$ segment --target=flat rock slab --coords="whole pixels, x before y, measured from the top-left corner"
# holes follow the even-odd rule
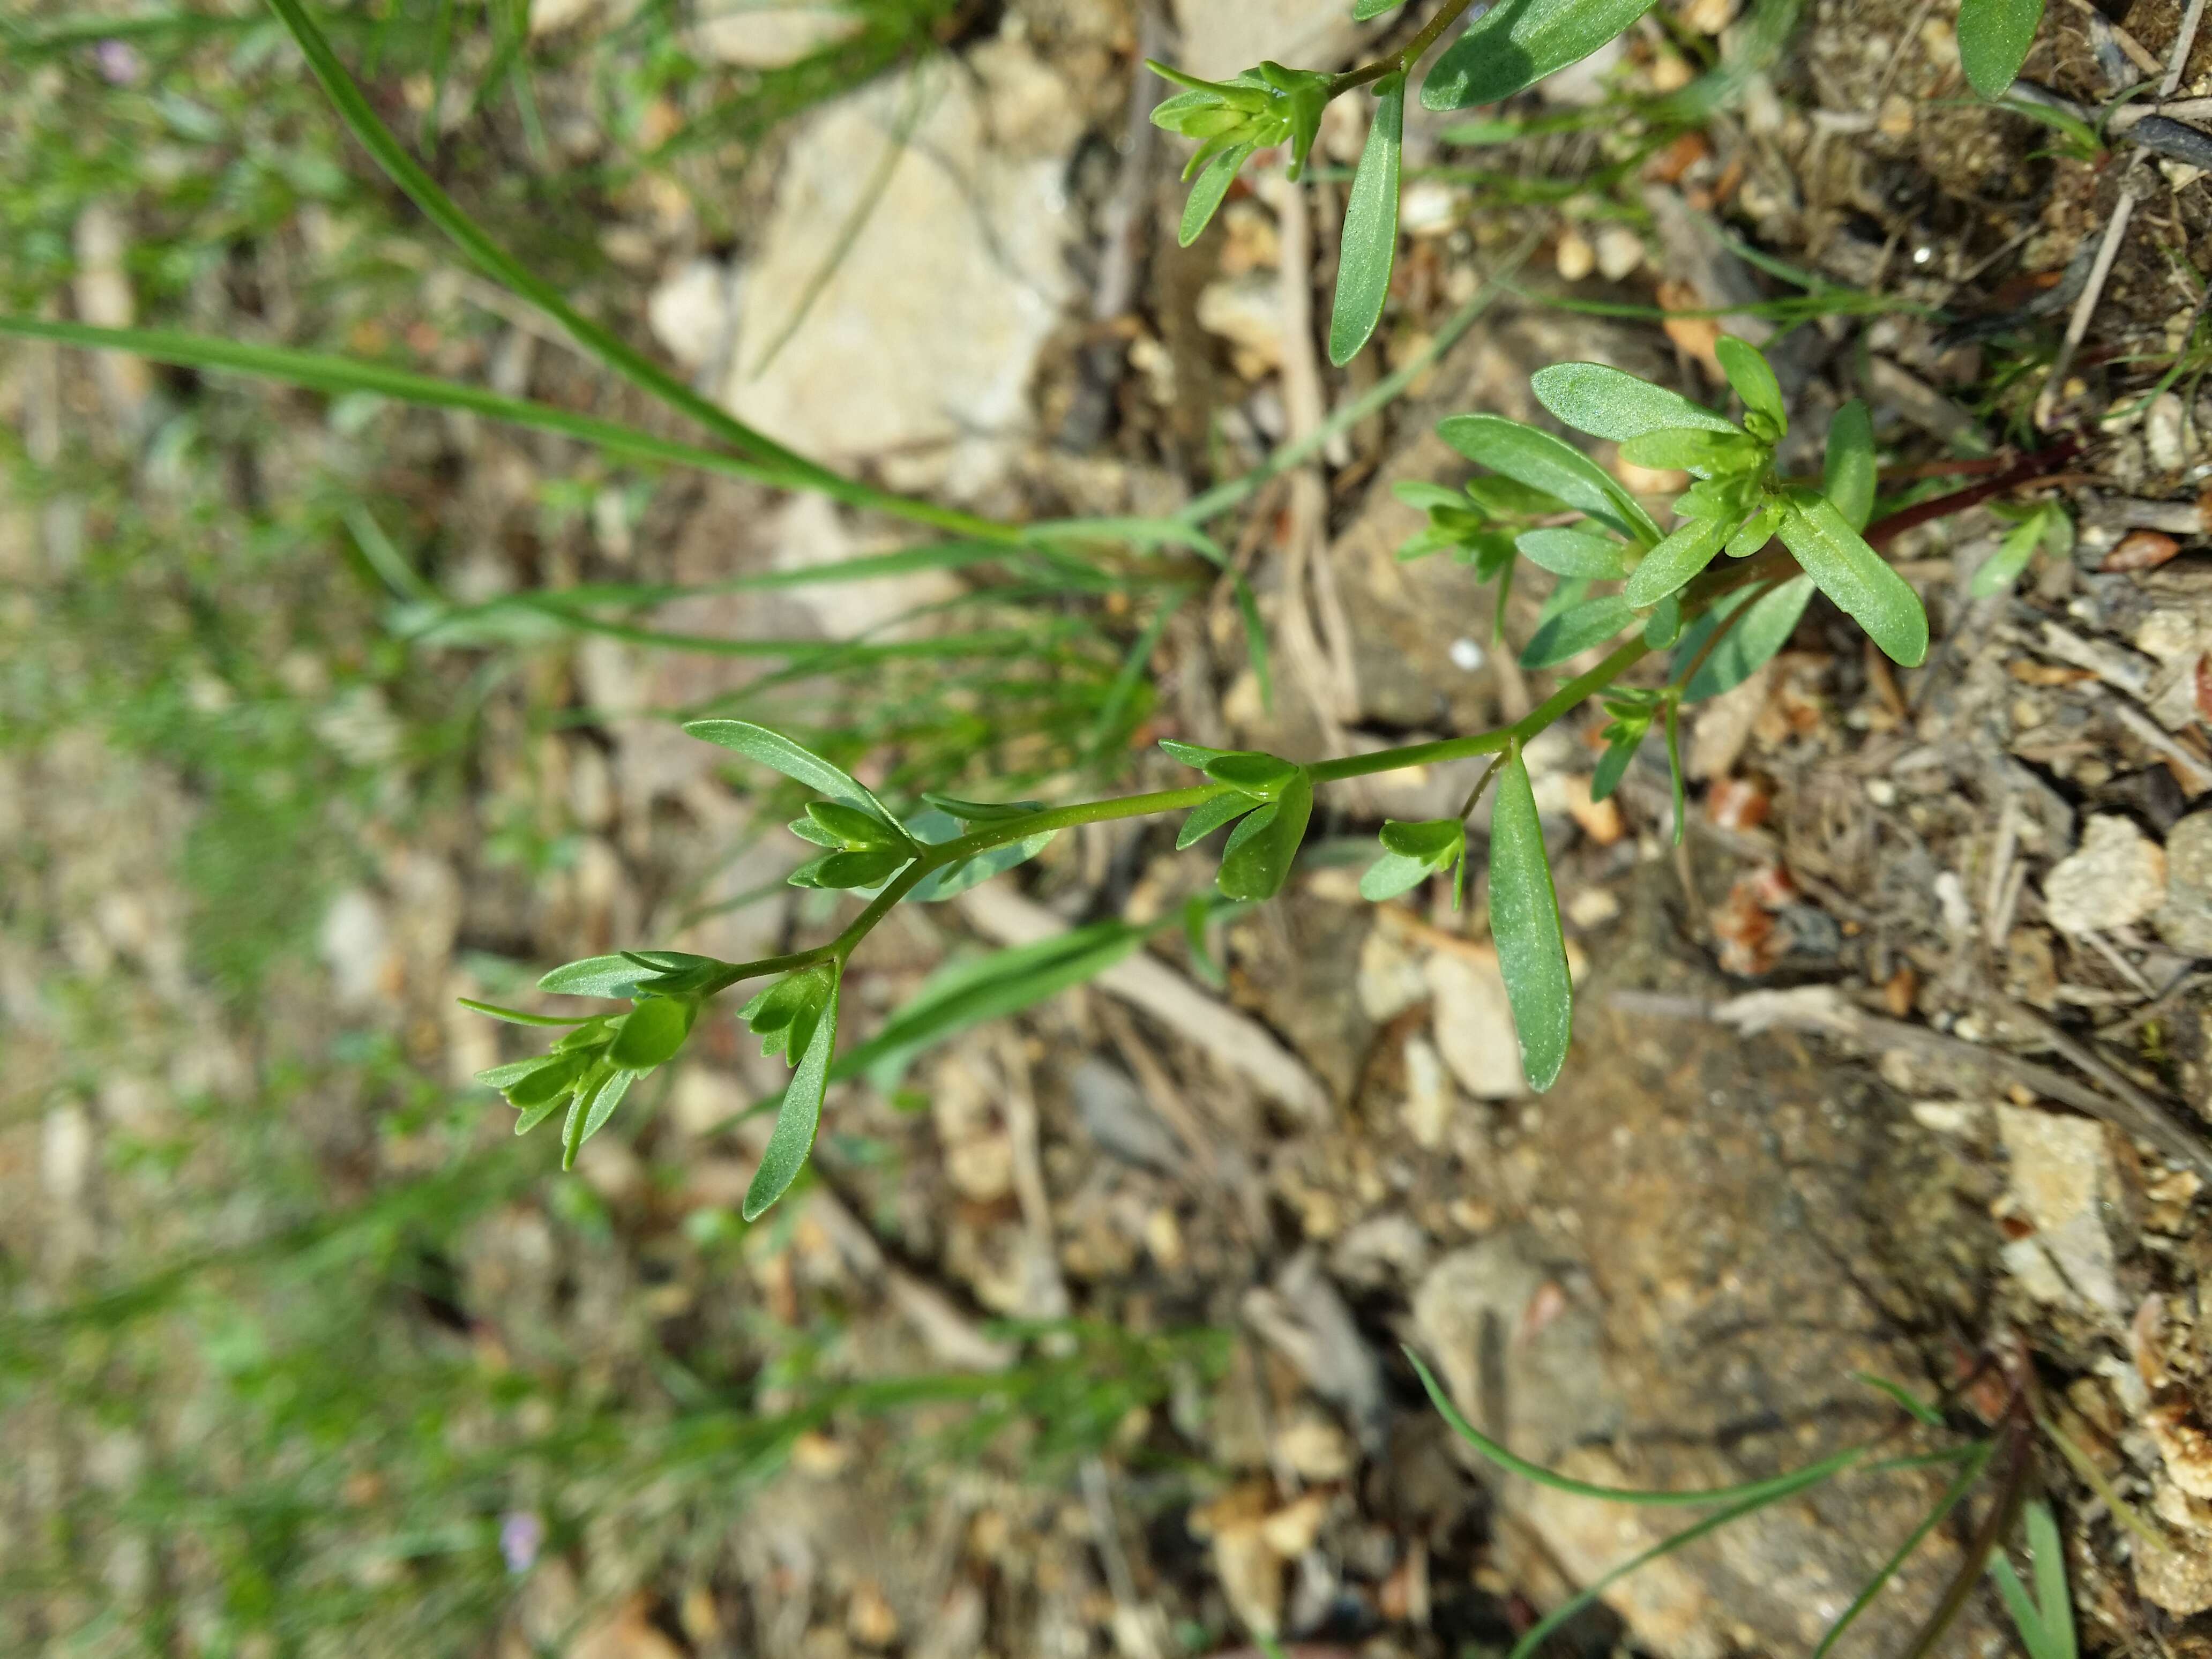
[[[842,465],[872,459],[896,487],[972,499],[995,482],[1033,423],[1028,392],[1039,354],[1072,293],[1063,255],[1076,228],[1064,195],[1062,155],[1040,142],[1067,136],[1031,120],[1002,141],[973,79],[957,65],[939,63],[878,83],[817,113],[797,131],[761,252],[744,270],[735,353],[722,399],[733,412],[804,453]],[[1038,64],[1022,83],[1034,98],[1048,72]]]
[[[1899,1414],[1851,1375],[1859,1370],[1928,1391],[1923,1360],[1893,1322],[1914,1258],[1972,1224],[1897,1149],[1928,1137],[1871,1079],[1820,1065],[1804,1046],[1613,1015],[1595,994],[1583,1000],[1574,1059],[1559,1087],[1524,1114],[1513,1158],[1536,1172],[1522,1230],[1491,1272],[1475,1272],[1483,1247],[1440,1261],[1413,1300],[1417,1326],[1465,1411],[1523,1455],[1599,1484],[1663,1490],[1708,1488],[1769,1477],[1881,1436]],[[1641,1644],[1673,1659],[1712,1659],[1736,1649],[1804,1653],[1924,1514],[1943,1482],[1921,1472],[1844,1478],[1747,1516],[1619,1585],[1607,1598]],[[1511,1480],[1501,1492],[1574,1580],[1587,1583],[1701,1513],[1630,1508],[1562,1494]],[[1852,1639],[1870,1653],[1902,1649],[1959,1563],[1955,1545],[1939,1534],[1869,1609]],[[1982,1651],[1988,1634],[1970,1613],[1942,1650]]]

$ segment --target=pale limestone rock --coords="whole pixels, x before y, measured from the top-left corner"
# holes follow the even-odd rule
[[[1028,390],[1040,350],[1073,293],[1062,256],[1077,228],[1066,202],[1060,158],[1012,156],[988,147],[985,99],[957,64],[922,70],[923,112],[872,206],[866,200],[911,96],[904,79],[878,84],[828,106],[801,127],[757,257],[747,268],[733,362],[723,397],[734,413],[802,452],[839,465],[873,457],[894,486],[972,499],[1000,478],[1031,419]],[[821,285],[804,320],[763,369],[761,362],[817,280]],[[841,255],[837,243],[862,208],[866,217]]]
[[[719,357],[728,347],[733,319],[728,271],[720,261],[708,258],[690,259],[668,276],[653,289],[647,301],[647,324],[655,339],[687,370],[695,371]]]
[[[1300,69],[1334,69],[1346,61],[1362,38],[1376,33],[1374,26],[1355,26],[1344,0],[1175,0],[1174,10],[1182,43],[1174,66],[1205,79],[1224,79],[1267,59]]]
[[[2112,814],[2089,818],[2077,851],[2057,864],[2045,882],[2044,895],[2048,919],[2057,930],[2075,936],[2132,924],[2156,912],[2166,896],[2166,877],[2164,849],[2148,839],[2130,819]]]
[[[2005,1256],[2033,1297],[2048,1303],[2083,1306],[2118,1320],[2123,1312],[2114,1246],[2104,1215],[2120,1188],[2102,1127],[2094,1121],[2002,1105],[1996,1109],[1999,1133],[2010,1158],[2010,1194],[2021,1214],[2036,1227],[2034,1234],[2014,1242]]]
[[[858,14],[846,8],[799,3],[761,4],[761,0],[711,0],[699,8],[696,24],[690,35],[692,51],[714,62],[744,68],[770,69],[784,66],[859,29]]]
[[[1424,966],[1434,1005],[1432,1021],[1436,1042],[1448,1067],[1462,1085],[1480,1100],[1514,1099],[1528,1092],[1520,1062],[1518,1041],[1495,951],[1488,947],[1472,945],[1434,953]]]

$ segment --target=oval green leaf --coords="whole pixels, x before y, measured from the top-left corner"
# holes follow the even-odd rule
[[[1256,803],[1254,798],[1239,793],[1225,793],[1195,806],[1180,829],[1176,843],[1177,850],[1185,849],[1232,820],[1251,810]]]
[[[1438,434],[1466,458],[1601,520],[1644,547],[1662,539],[1658,526],[1618,481],[1573,447],[1550,434],[1514,421],[1489,414],[1452,416],[1439,423]]]
[[[2032,45],[2044,11],[2044,0],[1961,0],[1957,20],[1957,39],[1960,60],[1971,85],[1982,97],[1993,100],[2003,97],[2019,74]]]
[[[1260,752],[1237,751],[1219,755],[1206,762],[1202,769],[1209,778],[1259,799],[1273,799],[1299,774],[1299,769],[1291,763]]]
[[[735,751],[800,782],[817,793],[896,827],[896,820],[870,791],[833,763],[777,732],[739,720],[711,719],[687,722],[683,728],[690,735]]]
[[[1387,300],[1397,248],[1405,88],[1403,76],[1393,76],[1381,83],[1364,151],[1349,193],[1341,233],[1340,264],[1328,346],[1332,363],[1340,366],[1349,362],[1373,335]]]
[[[1915,590],[1870,547],[1826,496],[1801,489],[1793,492],[1778,534],[1818,587],[1863,627],[1880,648],[1901,665],[1916,666],[1925,659],[1929,638],[1926,612]]]
[[[1876,494],[1877,465],[1870,416],[1865,402],[1853,398],[1838,409],[1832,420],[1826,441],[1823,491],[1852,529],[1863,530],[1871,516]]]
[[[1530,1086],[1540,1093],[1553,1085],[1564,1064],[1571,1036],[1572,992],[1556,896],[1528,774],[1516,750],[1501,769],[1492,806],[1489,872],[1491,927],[1517,1034],[1523,1073]]]
[[[1593,436],[1620,441],[1661,429],[1687,428],[1733,434],[1740,433],[1733,422],[1681,396],[1607,365],[1581,362],[1551,365],[1531,376],[1531,387],[1544,407],[1566,425]]]
[[[1619,579],[1626,572],[1624,544],[1612,539],[1574,528],[1542,528],[1522,532],[1515,541],[1516,550],[1539,567],[1563,576],[1607,580]]]
[[[1786,430],[1787,415],[1781,388],[1769,362],[1753,346],[1736,337],[1723,335],[1716,343],[1716,354],[1727,379],[1748,411],[1765,415],[1778,428]]]
[[[1634,607],[1621,595],[1608,595],[1571,606],[1541,623],[1525,647],[1521,659],[1522,667],[1538,669],[1553,666],[1614,636],[1638,620]]]
[[[1655,605],[1685,585],[1716,557],[1733,527],[1723,520],[1692,521],[1673,532],[1649,552],[1624,584],[1623,596],[1631,605],[1638,609]]]
[[[1222,204],[1239,169],[1255,151],[1251,144],[1240,144],[1217,155],[1201,173],[1190,191],[1178,230],[1178,244],[1187,248],[1199,238]]]
[[[1362,874],[1358,888],[1362,897],[1370,902],[1382,902],[1403,895],[1430,877],[1437,867],[1426,860],[1387,852]]]
[[[805,1167],[817,1133],[835,1045],[841,987],[834,986],[785,1092],[770,1138],[743,1202],[742,1214],[746,1222],[755,1220],[781,1197]]]
[[[577,960],[550,970],[538,981],[538,988],[548,993],[593,997],[628,997],[634,994],[638,980],[651,976],[652,972],[626,955],[614,954]]]
[[[1303,769],[1280,792],[1276,799],[1241,823],[1226,848],[1217,880],[1219,890],[1227,898],[1261,901],[1273,897],[1284,885],[1308,824],[1313,803],[1313,785]]]
[[[609,1057],[616,1065],[637,1072],[648,1071],[667,1061],[681,1048],[689,1033],[696,1006],[687,1001],[656,997],[640,1003],[623,1019],[609,1050]]]
[[[1649,9],[1652,0],[1501,0],[1475,21],[1438,58],[1423,86],[1421,102],[1429,110],[1445,111],[1496,102],[1516,94],[1542,77],[1583,58],[1626,30]]]
[[[1693,703],[1721,694],[1741,684],[1787,644],[1815,590],[1810,577],[1800,575],[1750,599],[1747,592],[1730,595],[1701,617],[1680,641],[1674,659],[1679,666],[1694,660],[1716,627],[1747,602],[1752,607],[1705,659],[1684,689],[1683,702]]]

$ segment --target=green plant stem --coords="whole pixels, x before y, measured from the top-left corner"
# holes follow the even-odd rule
[[[744,980],[797,969],[833,960],[842,963],[893,907],[933,872],[999,848],[1081,825],[1193,809],[1233,790],[1226,784],[1212,784],[1072,804],[998,822],[950,841],[924,845],[837,937],[821,946],[730,967],[703,988],[709,997]],[[1638,662],[1651,649],[1638,638],[1620,647],[1595,668],[1562,687],[1517,722],[1486,732],[1309,765],[1304,770],[1316,784],[1482,754],[1503,754],[1516,743],[1524,743]]]
[[[1468,736],[1409,745],[1313,764],[1309,769],[1316,784],[1503,750],[1513,743],[1528,741],[1592,694],[1606,688],[1652,649],[1638,637],[1622,644],[1595,667],[1564,685],[1522,719],[1508,726]]]
[[[1409,74],[1417,62],[1468,9],[1472,0],[1449,0],[1401,52],[1370,62],[1335,77],[1329,85],[1328,94],[1332,100],[1345,92],[1395,74]]]

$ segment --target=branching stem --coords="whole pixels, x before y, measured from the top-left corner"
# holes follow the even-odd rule
[[[1336,76],[1328,86],[1328,97],[1333,99],[1347,91],[1395,74],[1410,74],[1417,62],[1468,9],[1472,0],[1449,0],[1401,51],[1375,60]]]

